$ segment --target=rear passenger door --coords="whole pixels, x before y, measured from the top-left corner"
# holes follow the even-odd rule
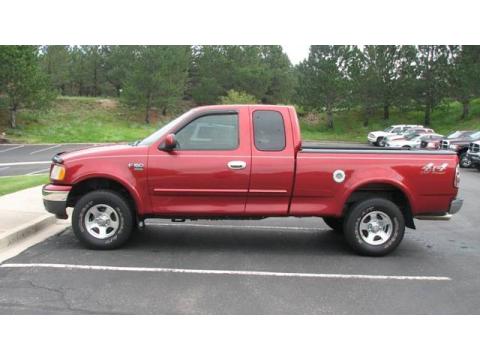
[[[288,108],[250,107],[252,150],[252,160],[250,182],[246,208],[246,214],[255,215],[287,215],[293,185],[295,158],[291,121]]]

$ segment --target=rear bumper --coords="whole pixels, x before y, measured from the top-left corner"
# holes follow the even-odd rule
[[[451,202],[450,206],[449,211],[445,213],[435,214],[424,214],[415,216],[416,219],[421,220],[441,220],[445,221],[451,219],[452,215],[460,211],[460,210],[463,205],[463,199],[455,199]]]
[[[68,195],[69,195],[72,186],[64,186],[48,184],[43,186],[42,191],[42,196],[45,209],[49,212],[55,215],[60,219],[65,219],[69,217],[66,212]]]

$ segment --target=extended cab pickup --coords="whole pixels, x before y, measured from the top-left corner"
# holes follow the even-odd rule
[[[207,218],[214,219],[261,219],[267,217],[323,217],[328,226],[343,234],[354,250],[362,254],[378,256],[387,254],[397,247],[403,238],[405,226],[415,228],[414,219],[447,219],[461,208],[462,201],[456,198],[459,180],[458,159],[453,151],[425,151],[379,150],[372,148],[337,148],[302,146],[299,124],[295,110],[290,106],[248,105],[202,106],[190,110],[143,140],[132,144],[97,147],[56,155],[51,166],[51,183],[43,187],[43,198],[46,209],[61,218],[67,218],[66,207],[73,207],[72,227],[79,240],[89,247],[104,249],[116,248],[129,239],[133,230],[147,218],[168,218],[175,220]]]

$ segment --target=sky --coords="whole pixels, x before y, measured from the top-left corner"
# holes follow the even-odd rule
[[[290,44],[288,45],[282,45],[282,46],[284,50],[287,54],[290,59],[291,63],[295,65],[299,63],[307,57],[308,55],[310,45],[298,44]]]

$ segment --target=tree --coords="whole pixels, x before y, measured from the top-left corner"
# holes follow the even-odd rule
[[[295,79],[292,66],[287,56],[282,50],[281,46],[229,46],[203,46],[194,48],[194,55],[191,73],[191,83],[190,92],[196,103],[203,104],[212,104],[216,102],[230,90],[242,91],[252,95],[263,103],[271,103],[288,102],[293,94],[295,86]]]
[[[447,46],[439,45],[421,45],[416,47],[417,53],[415,59],[415,63],[412,82],[413,80],[415,84],[416,94],[416,99],[424,108],[425,113],[424,122],[424,126],[430,126],[431,122],[431,113],[440,103],[447,94],[448,89],[448,80],[451,70],[452,70],[450,52]]]
[[[63,95],[66,95],[68,86],[70,82],[69,75],[70,58],[69,47],[61,45],[59,46],[54,45],[50,46],[45,46],[41,47],[40,57],[42,68],[49,78],[52,86]]]
[[[409,98],[405,86],[405,73],[409,66],[413,60],[412,54],[408,46],[382,45],[369,45],[364,47],[362,51],[357,50],[355,58],[357,65],[357,76],[353,76],[354,83],[353,87],[363,99],[362,103],[367,108],[367,112],[371,112],[375,107],[383,107],[383,119],[388,120],[390,116],[390,109],[392,105],[399,105]]]
[[[126,80],[128,74],[132,67],[132,63],[134,59],[134,54],[135,46],[109,46],[104,48],[104,57],[105,55],[104,66],[105,78],[114,88],[117,96],[120,96],[122,88]]]
[[[480,46],[474,46],[464,45],[462,46],[451,46],[450,48],[453,54],[453,68],[449,78],[450,86],[450,92],[453,98],[462,103],[463,110],[462,112],[461,119],[465,119],[468,117],[470,109],[470,101],[475,97],[480,96]]]
[[[124,90],[122,94],[122,98],[126,103],[136,107],[144,108],[146,112],[145,119],[146,124],[150,122],[149,113],[151,108],[155,106],[161,108],[164,114],[177,105],[184,95],[186,88],[191,52],[190,46],[139,46],[134,48],[134,59],[132,68],[127,77]]]
[[[254,104],[258,103],[258,100],[253,96],[244,92],[240,92],[233,90],[229,90],[231,91],[228,91],[226,96],[221,96],[220,99],[220,103],[223,104]]]
[[[324,108],[327,114],[327,124],[329,128],[334,128],[333,115],[333,111],[347,99],[348,85],[347,70],[353,55],[353,47],[347,46],[311,45],[308,59],[302,62],[298,67],[299,73],[299,93],[301,104],[314,109]]]
[[[47,78],[40,68],[39,63],[37,46],[0,46],[0,92],[6,95],[10,113],[10,127],[15,128],[17,124],[16,121],[17,111],[21,108],[27,106],[37,108],[44,106],[51,100],[54,95],[48,83]]]

